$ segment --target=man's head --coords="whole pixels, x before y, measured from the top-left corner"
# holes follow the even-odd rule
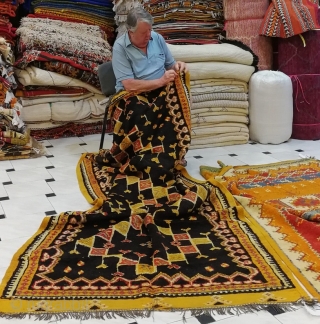
[[[139,48],[145,48],[150,40],[153,21],[153,18],[150,13],[139,7],[140,8],[135,8],[130,11],[127,16],[127,28],[132,44]]]

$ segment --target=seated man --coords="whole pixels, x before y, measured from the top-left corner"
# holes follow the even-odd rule
[[[164,86],[175,79],[177,72],[186,72],[187,68],[185,62],[175,61],[168,48],[163,37],[152,30],[153,19],[151,15],[141,8],[135,8],[128,13],[127,18],[127,32],[117,39],[113,47],[113,53],[112,64],[116,79],[116,91],[124,89],[128,91],[149,91]]]
[[[128,189],[119,184],[115,185],[118,181],[123,182],[127,178],[129,182],[140,183],[152,183],[155,187],[159,186],[161,192],[171,186],[176,173],[185,163],[185,156],[190,145],[191,137],[189,78],[185,63],[175,61],[170,52],[162,36],[152,31],[152,16],[139,7],[130,12],[127,19],[128,31],[114,43],[112,63],[116,79],[116,94],[112,97],[109,108],[109,116],[111,116],[114,129],[112,147],[106,150],[100,150],[99,154],[93,156],[96,170],[108,170],[108,175],[104,181],[99,173],[99,181],[105,182],[104,189],[108,195],[120,191],[122,199],[126,200],[123,193]],[[136,194],[142,199],[141,204],[149,204],[152,199],[143,199],[144,195]]]

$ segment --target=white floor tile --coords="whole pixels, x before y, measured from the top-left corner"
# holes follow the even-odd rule
[[[236,316],[219,320],[218,324],[246,324],[250,323],[269,324],[279,324],[278,320],[272,315],[269,312],[265,311],[261,311],[259,312],[243,314],[239,316]]]
[[[19,183],[23,183],[35,181],[40,180],[44,180],[52,178],[52,177],[48,171],[44,168],[33,168],[35,169],[29,168],[31,169],[9,172],[7,173],[10,179],[14,184]]]
[[[23,197],[27,197],[40,195],[44,195],[48,194],[53,193],[52,189],[49,187],[48,183],[44,180],[39,180],[37,181],[32,181],[24,183],[18,183],[14,182],[13,184],[5,185],[5,189],[8,194],[10,199],[14,198]]]
[[[280,161],[289,160],[297,160],[301,159],[301,156],[299,156],[300,153],[295,151],[290,151],[292,152],[287,151],[289,152],[278,152],[271,154],[270,153],[270,158],[271,157]],[[303,152],[300,154],[304,154],[304,152]]]
[[[277,315],[274,317],[282,324],[300,324],[304,323],[309,324],[319,324],[320,322],[320,317],[311,315],[307,312],[305,308],[301,308],[293,312],[288,312]]]
[[[78,144],[80,144],[84,142],[82,139],[83,138],[75,137],[67,137],[65,138],[53,139],[49,139],[48,141],[49,145],[51,145],[55,147],[61,146],[62,147],[67,147],[71,145]]]
[[[8,197],[8,193],[5,188],[6,187],[8,186],[5,186],[0,183],[0,198],[4,197]]]
[[[85,147],[78,144],[69,144],[71,145],[64,146],[60,145],[47,148],[48,154],[48,155],[52,155],[54,156],[59,155],[61,156],[75,154],[80,154],[86,152]]]
[[[9,200],[1,201],[1,205],[7,218],[12,218],[10,217],[16,218],[23,219],[24,215],[27,214],[39,213],[54,210],[54,208],[48,199],[44,194],[40,196],[20,197],[13,200]]]
[[[89,204],[80,192],[75,192],[68,194],[58,194],[57,196],[53,197],[48,197],[49,200],[53,207],[53,211],[54,209],[58,214],[62,212],[69,211],[85,211],[93,207]]]
[[[16,171],[20,170],[24,170],[37,168],[49,166],[53,166],[52,165],[49,159],[45,156],[43,156],[36,158],[32,159],[32,165],[29,160],[30,159],[22,159],[12,160],[11,162],[13,166],[13,167]]]
[[[251,154],[238,153],[236,157],[239,160],[244,162],[244,164],[253,165],[266,164],[271,163],[275,163],[280,161],[268,155],[261,153],[253,153],[255,154],[249,153]]]
[[[76,153],[78,154],[74,154],[59,156],[59,155],[48,158],[48,159],[52,165],[56,168],[64,167],[68,167],[72,166],[76,167],[77,164],[82,154],[83,153]]]
[[[48,182],[48,186],[51,188],[54,193],[58,193],[59,197],[61,194],[63,195],[67,194],[80,193],[80,189],[79,188],[77,179],[75,177],[73,178],[70,177],[69,179],[67,178],[63,180]]]
[[[3,160],[5,161],[0,161],[0,171],[4,171],[10,169],[14,168],[13,167],[11,161],[13,160]],[[1,180],[1,176],[0,178]]]
[[[8,177],[9,172],[7,172],[4,170],[0,170],[0,183],[6,182],[10,182],[11,180],[9,176]]]
[[[50,169],[47,170],[48,172],[51,176],[51,178],[55,179],[55,181],[68,180],[75,180],[77,179],[76,174],[76,165],[70,165],[72,166],[58,167],[57,167]]]

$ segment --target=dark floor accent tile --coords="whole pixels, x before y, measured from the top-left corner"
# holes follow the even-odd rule
[[[88,145],[85,143],[81,143],[78,145],[83,146]]]
[[[6,185],[11,185],[12,183],[12,181],[7,181],[9,182],[4,182],[1,184]]]
[[[46,155],[47,158],[51,158],[55,156],[53,155]]]
[[[46,182],[54,182],[56,180],[53,178],[49,179],[45,179]]]
[[[203,315],[195,316],[195,317],[200,323],[201,324],[207,324],[216,322],[214,318],[210,315],[204,314]]]
[[[272,153],[267,151],[265,152],[261,152],[264,154],[272,154]]]
[[[279,307],[276,306],[278,305],[274,305],[272,306],[268,306],[266,309],[268,312],[274,316],[284,313],[286,312]]]
[[[251,142],[248,144],[255,145],[258,143],[256,142]]]
[[[55,146],[51,145],[48,145],[44,147],[48,148],[53,148]]]
[[[11,172],[15,171],[15,169],[7,169],[6,172]]]
[[[237,156],[237,154],[229,154],[229,156],[233,157]]]
[[[132,323],[127,323],[130,324],[139,324],[136,322],[130,322]]]
[[[52,169],[56,167],[52,166],[47,166],[44,168],[48,169]]]
[[[304,152],[304,150],[299,149],[297,150],[294,151],[300,152]]]
[[[0,219],[2,219],[6,218],[5,214],[1,214],[0,217]]]
[[[3,201],[11,199],[7,196],[5,197],[0,197],[0,201]]]
[[[204,158],[201,156],[193,156],[194,158],[199,159]]]
[[[53,211],[49,211],[45,212],[45,215],[49,216],[54,215],[58,214],[57,213],[54,209]]]
[[[50,193],[45,195],[47,196],[45,197],[53,197],[57,195],[54,193]]]

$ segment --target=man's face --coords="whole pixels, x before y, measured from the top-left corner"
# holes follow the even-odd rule
[[[143,21],[139,21],[137,25],[137,28],[134,32],[130,31],[129,32],[130,37],[132,44],[139,48],[145,48],[147,45],[151,37],[152,26],[148,23]]]

